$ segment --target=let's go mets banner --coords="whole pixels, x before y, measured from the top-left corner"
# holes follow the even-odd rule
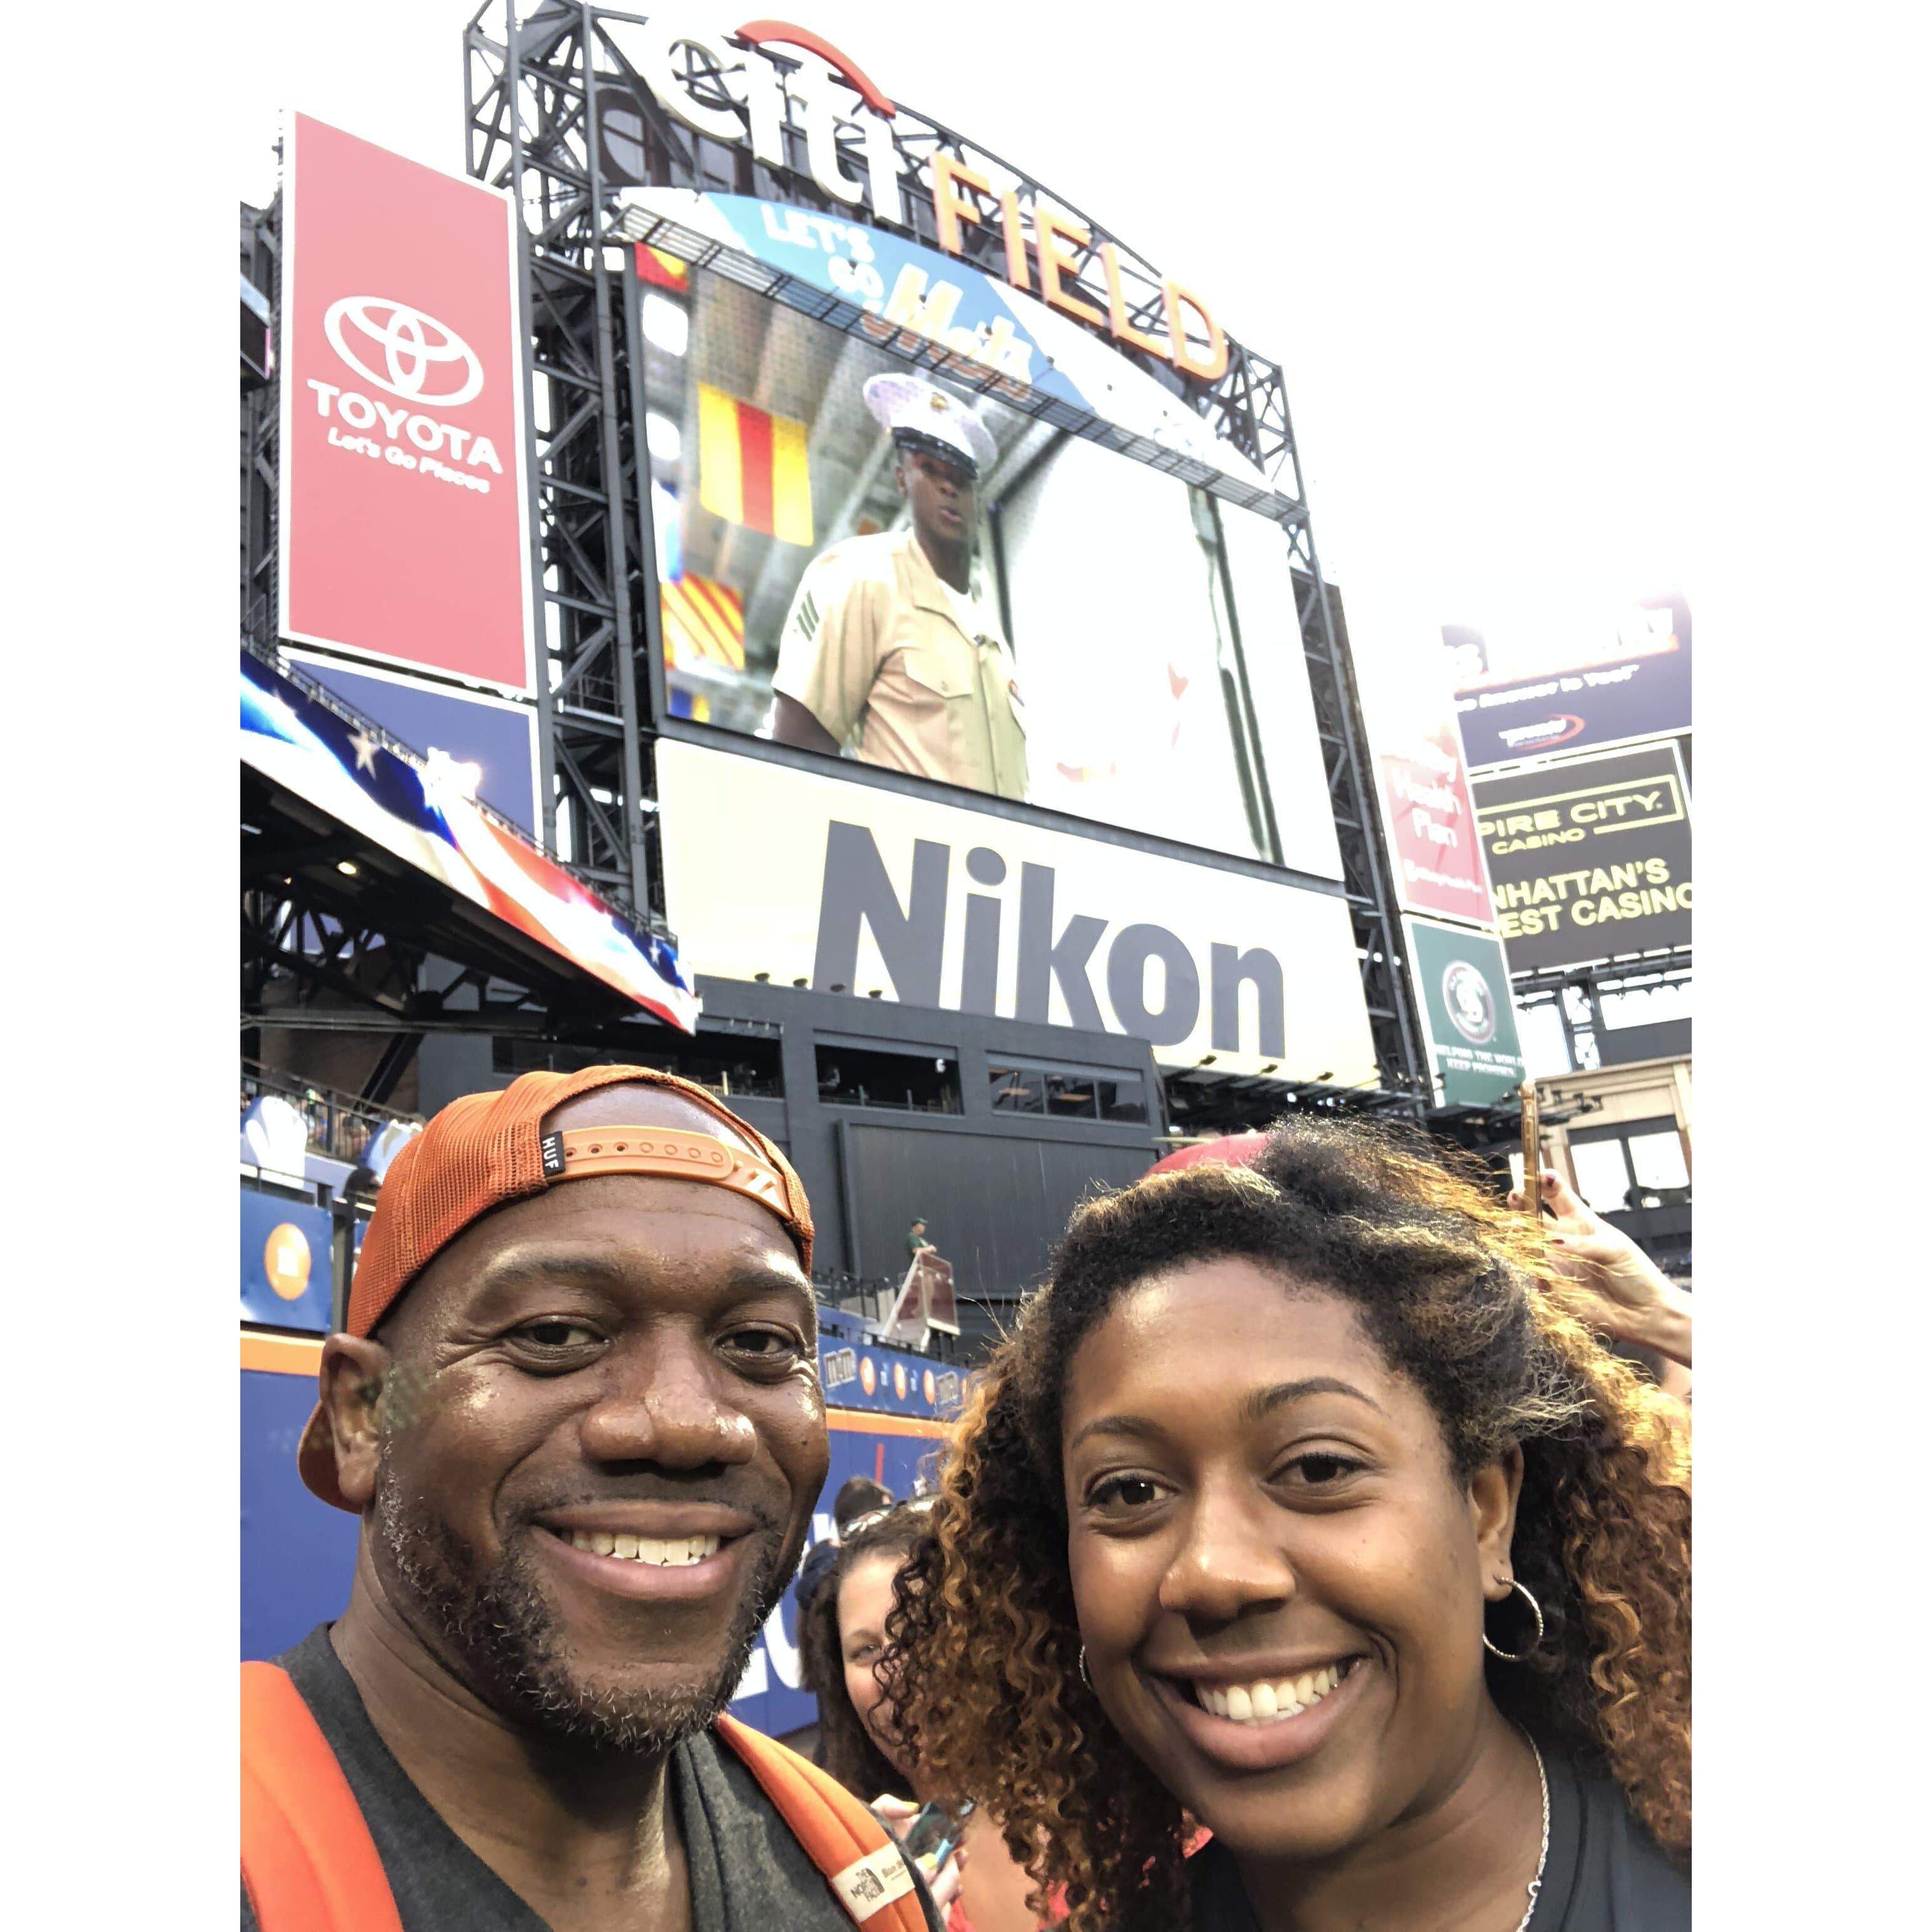
[[[291,116],[285,137],[281,323],[279,622],[283,637],[526,692],[534,688],[514,210],[502,193],[416,164],[302,115]]]

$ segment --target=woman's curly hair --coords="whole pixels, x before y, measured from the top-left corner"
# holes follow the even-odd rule
[[[1124,1744],[1079,1674],[1060,1455],[1061,1403],[1074,1352],[1121,1296],[1158,1273],[1202,1260],[1240,1258],[1346,1298],[1388,1364],[1420,1390],[1440,1423],[1455,1472],[1466,1478],[1516,1442],[1524,1454],[1513,1567],[1542,1605],[1546,1634],[1522,1664],[1487,1664],[1490,1691],[1502,1710],[1612,1775],[1658,1843],[1681,1856],[1690,1850],[1690,1470],[1684,1412],[1542,1292],[1557,1276],[1526,1217],[1505,1208],[1472,1159],[1376,1124],[1284,1123],[1250,1168],[1205,1164],[1148,1178],[1078,1210],[1040,1289],[995,1352],[958,1427],[928,1534],[899,1578],[889,1631],[900,1723],[925,1772],[949,1791],[976,1798],[1001,1821],[1010,1849],[1035,1879],[1034,1909],[1058,1892],[1076,1932],[1188,1924],[1184,1850],[1190,1828],[1177,1802]]]
[[[907,1775],[882,1752],[854,1706],[847,1689],[838,1608],[842,1581],[861,1562],[883,1555],[902,1562],[926,1538],[930,1526],[927,1511],[903,1504],[857,1531],[844,1541],[802,1612],[799,1640],[801,1682],[817,1697],[822,1766],[855,1795],[867,1802],[881,1793],[910,1800],[914,1794]]]

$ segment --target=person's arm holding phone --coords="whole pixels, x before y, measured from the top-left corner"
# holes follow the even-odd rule
[[[1545,1169],[1540,1175],[1544,1230],[1556,1268],[1568,1280],[1556,1293],[1562,1303],[1587,1324],[1613,1339],[1648,1348],[1688,1369],[1693,1359],[1690,1296],[1669,1282],[1631,1238],[1595,1214],[1555,1172]],[[1528,1198],[1521,1190],[1512,1190],[1509,1198],[1511,1208],[1528,1212]]]

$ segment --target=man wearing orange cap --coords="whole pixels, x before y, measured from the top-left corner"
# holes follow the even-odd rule
[[[870,1814],[821,1772],[721,1714],[798,1558],[827,1466],[806,1196],[779,1150],[698,1086],[644,1069],[602,1066],[568,1076],[541,1072],[445,1108],[391,1166],[355,1276],[345,1328],[325,1346],[320,1401],[298,1452],[308,1486],[362,1521],[347,1610],[274,1664],[243,1666],[242,1922],[262,1932],[602,1932],[602,1928],[919,1932],[935,1924],[922,1886]]]

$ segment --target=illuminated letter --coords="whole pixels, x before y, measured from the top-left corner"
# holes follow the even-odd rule
[[[889,123],[875,114],[865,111],[855,118],[864,138],[870,205],[874,215],[886,222],[901,223],[904,218],[900,188],[898,158]]]
[[[615,46],[645,81],[662,106],[676,118],[698,133],[721,141],[735,142],[742,139],[744,129],[736,114],[730,110],[704,106],[693,99],[683,80],[673,68],[673,54],[680,45],[691,46],[721,70],[737,64],[736,52],[699,28],[681,26],[674,20],[654,14],[647,26],[622,20],[610,15],[599,21]]]
[[[1229,360],[1226,336],[1198,296],[1170,278],[1162,284],[1169,341],[1167,356],[1178,370],[1204,381],[1216,381],[1226,372]],[[1188,342],[1181,308],[1183,303],[1194,309],[1204,325],[1210,346],[1205,360],[1196,359]]]
[[[927,296],[926,272],[908,262],[901,270],[884,310],[884,320],[943,343],[962,296],[960,289],[949,283],[939,283]]]
[[[787,160],[783,138],[787,96],[782,75],[767,60],[754,54],[748,54],[744,63],[746,105],[748,111],[752,149],[755,160],[770,166],[784,166]]]
[[[962,219],[979,226],[983,220],[975,203],[957,192],[958,183],[984,194],[991,194],[990,182],[941,151],[935,150],[931,158],[934,209],[938,244],[944,251],[958,256],[964,253],[960,224]]]
[[[1008,190],[1000,195],[1007,274],[1010,282],[1024,291],[1030,292],[1031,283],[1028,271],[1024,235],[1022,226],[1018,194]]]
[[[1036,245],[1039,258],[1041,296],[1049,305],[1083,321],[1104,327],[1106,318],[1099,310],[1062,286],[1060,275],[1077,274],[1077,264],[1057,243],[1064,239],[1082,248],[1090,244],[1091,236],[1082,225],[1068,218],[1057,217],[1036,204],[1034,211]]]
[[[866,189],[846,176],[838,166],[836,130],[838,122],[828,81],[805,69],[791,76],[790,86],[794,98],[800,103],[806,139],[808,169],[814,182],[824,192],[850,205],[864,202]]]
[[[868,926],[897,998],[907,1004],[938,1006],[951,848],[938,842],[915,839],[909,902],[902,908],[869,828],[834,820],[829,824],[813,972],[814,990],[850,987],[856,980],[861,928]]]
[[[1110,327],[1117,338],[1166,359],[1168,354],[1167,346],[1158,339],[1142,332],[1132,325],[1124,302],[1117,250],[1112,242],[1102,242],[1100,249],[1108,290]]]

